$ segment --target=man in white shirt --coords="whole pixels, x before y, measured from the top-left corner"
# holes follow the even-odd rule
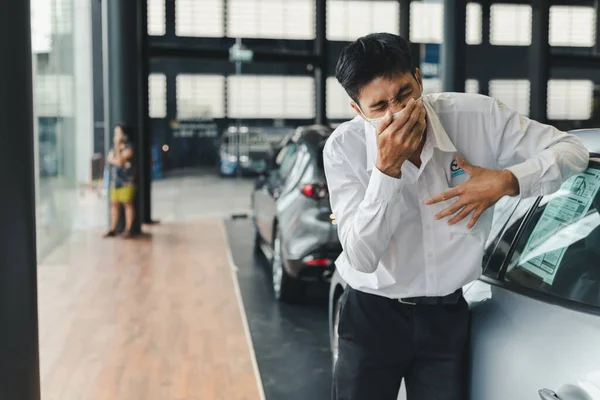
[[[339,357],[335,368],[333,399],[376,400],[396,399],[402,379],[406,382],[408,400],[464,400],[464,356],[468,335],[468,307],[462,295],[462,286],[480,277],[484,245],[490,229],[494,204],[504,196],[538,196],[556,191],[565,179],[587,168],[589,154],[577,138],[519,115],[497,100],[482,95],[445,93],[422,96],[422,80],[418,69],[413,68],[408,41],[393,34],[372,34],[354,41],[341,52],[336,69],[336,77],[351,98],[358,117],[337,127],[324,148],[324,161],[332,208],[338,224],[338,231],[344,252],[336,262],[336,268],[349,285],[342,299],[339,326]]]

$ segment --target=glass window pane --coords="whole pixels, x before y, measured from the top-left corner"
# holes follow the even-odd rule
[[[31,0],[31,23],[32,45],[32,49],[33,53],[49,53],[52,48],[52,13],[51,2],[46,0]]]
[[[512,45],[527,46],[531,44],[531,29],[532,11],[531,6],[527,5],[499,4],[492,4],[490,11],[490,43],[494,45]]]
[[[300,39],[315,39],[315,0],[229,0],[228,9],[228,29],[227,36],[234,37]]]
[[[228,106],[229,116],[233,118],[314,118],[314,81],[312,77],[257,76],[252,75],[228,76]]]
[[[73,82],[73,76],[67,75],[48,74],[46,75],[40,75],[36,76],[35,89],[35,102],[36,112],[38,116],[53,117],[74,117],[73,106],[73,93],[74,89]]]
[[[175,0],[175,30],[177,36],[206,37],[224,37],[223,0]]]
[[[148,6],[148,35],[161,36],[165,35],[166,31],[165,10],[167,0],[148,0],[147,8]]]
[[[386,32],[399,34],[399,3],[394,1],[369,1],[329,0],[327,4],[327,38],[331,40],[352,41],[362,36],[376,32]]]
[[[418,43],[442,43],[443,33],[443,4],[439,2],[432,3],[426,2],[412,2],[410,8],[411,12],[410,21],[410,41]]]
[[[516,111],[520,114],[525,116],[529,115],[530,95],[530,82],[527,80],[493,80],[489,82],[489,90],[490,96],[498,99],[504,103],[508,107]]]
[[[548,108],[547,115],[549,119],[558,120],[586,120],[591,119],[594,84],[592,81],[584,80],[550,80],[548,83]]]
[[[78,191],[82,186],[101,189],[97,181],[102,179],[102,170],[97,162],[103,156],[93,151],[103,152],[96,144],[102,140],[94,126],[92,59],[92,2],[69,0],[31,0],[32,55],[34,131],[36,204],[37,259],[42,260],[76,229],[81,227],[85,229],[106,223],[106,213],[96,213],[82,218],[79,207],[83,198]]]
[[[468,93],[479,93],[479,81],[474,79],[467,79],[465,83],[465,92]]]
[[[517,244],[506,274],[506,280],[532,289],[577,302],[600,306],[600,265],[597,261],[600,257],[600,169],[594,167],[567,180],[556,194],[546,197],[536,211]]]
[[[151,74],[149,77],[149,114],[151,118],[166,118],[166,75],[162,74]]]
[[[467,3],[466,26],[466,43],[472,45],[482,44],[482,6],[478,3]]]
[[[442,83],[441,79],[437,78],[433,78],[429,79],[423,79],[423,94],[426,95],[432,93],[438,93],[442,91]]]
[[[54,6],[52,15],[53,23],[53,31],[58,34],[71,34],[73,30],[73,9],[74,5],[71,0],[54,0]]]
[[[590,47],[595,45],[595,13],[593,7],[563,6],[552,6],[550,9],[550,20],[549,43],[553,46],[575,46]]]
[[[351,108],[350,103],[351,99],[350,98],[335,77],[327,77],[327,114],[330,119],[350,119],[356,116],[356,112]]]
[[[176,79],[177,101],[177,115],[178,119],[195,118],[219,118],[224,117],[224,77],[220,75],[205,75],[196,74],[192,75],[178,75]]]

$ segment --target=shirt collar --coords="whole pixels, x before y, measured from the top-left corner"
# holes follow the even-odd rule
[[[437,148],[444,152],[458,152],[446,132],[433,108],[429,103],[426,97],[423,97],[423,103],[427,113],[426,144]],[[375,130],[367,121],[363,120],[366,140],[367,166],[367,170],[369,171],[373,169],[377,155],[377,142]]]

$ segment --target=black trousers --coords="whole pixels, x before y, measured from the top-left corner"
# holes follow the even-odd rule
[[[403,378],[406,386],[408,400],[465,400],[465,355],[468,336],[469,314],[468,306],[462,295],[457,304],[445,305],[407,305],[395,300],[358,291],[348,286],[342,298],[338,330],[339,336],[339,356],[335,366],[332,399],[337,400],[396,400]]]

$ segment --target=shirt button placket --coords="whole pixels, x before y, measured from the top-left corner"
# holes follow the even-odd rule
[[[428,183],[425,169],[421,175],[421,179],[418,186],[420,201],[421,217],[423,233],[423,240],[425,279],[426,291],[429,292],[434,287],[435,277],[435,266],[433,265],[434,253],[432,248],[434,243],[433,237],[434,233],[432,227],[433,218],[430,214],[430,210],[428,210],[428,206],[424,205],[425,200],[429,197]]]

